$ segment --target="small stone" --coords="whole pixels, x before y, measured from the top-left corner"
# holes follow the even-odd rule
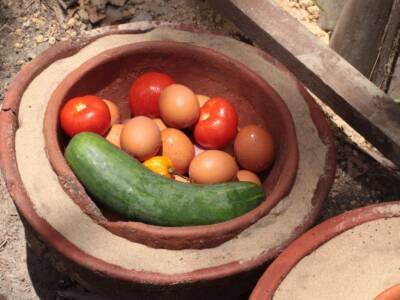
[[[130,18],[132,15],[132,13],[128,10],[124,10],[122,13],[123,18],[126,19]]]
[[[27,28],[30,27],[31,23],[29,20],[27,21],[25,21],[22,25],[23,28]]]
[[[18,35],[21,35],[22,33],[22,29],[18,29],[20,28],[16,29],[15,33]]]
[[[35,38],[36,43],[38,43],[39,44],[44,42],[44,36],[40,34],[41,35],[37,35]]]
[[[111,5],[122,7],[124,4],[125,6],[125,4],[127,0],[109,0],[109,3],[113,4]]]
[[[107,18],[111,23],[123,20],[124,18],[124,17],[123,13],[121,9],[109,6],[106,10],[106,14]]]
[[[147,12],[145,11],[140,11],[136,16],[132,17],[130,21],[132,22],[143,21],[148,21],[152,20],[152,16]]]
[[[24,46],[23,45],[22,43],[18,43],[18,42],[14,44],[14,47],[18,49],[20,49]]]
[[[102,20],[106,17],[106,15],[102,13],[98,13],[96,9],[93,7],[89,7],[87,10],[89,21],[93,24],[97,23]]]
[[[54,45],[56,42],[56,38],[54,37],[49,37],[48,42],[50,45]]]
[[[74,27],[74,26],[77,22],[77,20],[73,17],[69,19],[67,23],[67,26],[71,28]]]
[[[99,9],[104,9],[106,6],[108,2],[108,0],[91,0],[92,5],[98,8]]]
[[[34,18],[36,17],[32,18],[32,22],[35,24],[36,28],[39,28],[46,24],[46,21],[42,19],[36,18]]]
[[[62,6],[64,10],[66,10],[74,5],[79,1],[75,0],[58,0],[58,3]]]
[[[78,14],[81,20],[88,20],[89,18],[88,14],[84,9],[80,9],[78,12]]]
[[[308,15],[307,11],[303,10],[295,10],[294,12],[293,10],[293,15],[296,19],[301,20],[308,20],[309,13]]]
[[[307,8],[308,11],[311,15],[316,16],[318,15],[320,11],[318,7],[316,6],[311,6]]]
[[[77,36],[77,32],[74,30],[69,30],[67,31],[68,35],[70,35],[72,37],[76,37]]]
[[[25,61],[21,59],[17,61],[17,65],[22,65],[26,62]]]
[[[312,0],[300,0],[299,2],[300,6],[304,7],[305,8],[315,5],[314,4]]]

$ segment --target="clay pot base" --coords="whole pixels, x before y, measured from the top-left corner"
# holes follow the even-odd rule
[[[398,234],[400,227],[400,202],[392,202],[363,208],[351,211],[322,223],[305,234],[288,247],[274,262],[260,280],[250,299],[254,300],[269,299],[279,300],[290,299],[294,294],[298,300],[321,299],[337,299],[346,300],[373,299],[383,291],[392,286],[399,283],[399,276],[400,258],[398,254],[400,247],[400,238]]]
[[[3,139],[1,163],[7,185],[18,208],[41,238],[70,260],[95,272],[100,271],[113,278],[142,284],[163,285],[190,284],[203,281],[211,282],[255,269],[274,257],[291,241],[313,223],[333,181],[335,169],[335,158],[332,138],[322,114],[315,103],[289,72],[272,59],[256,49],[227,37],[189,32],[167,28],[154,29],[145,33],[127,34],[143,27],[132,23],[96,32],[110,34],[97,39],[71,56],[74,45],[84,45],[85,41],[67,46],[64,54],[61,47],[57,50],[63,58],[51,64],[31,82],[21,98],[16,90],[8,93],[1,115],[1,135]],[[156,249],[118,237],[92,221],[68,196],[62,188],[46,156],[43,132],[43,119],[47,104],[52,93],[65,76],[91,57],[109,49],[131,43],[158,40],[172,40],[211,48],[239,61],[265,79],[280,95],[286,103],[293,116],[299,145],[299,167],[292,190],[270,213],[232,239],[214,248],[195,250],[178,250]],[[15,157],[13,149],[14,116],[10,109],[17,111],[19,100],[18,123],[15,140]],[[30,75],[28,67],[23,75]],[[233,280],[228,284],[234,288]],[[126,34],[111,34],[121,32]]]

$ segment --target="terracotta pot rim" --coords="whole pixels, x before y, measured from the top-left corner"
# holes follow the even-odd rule
[[[280,247],[272,249],[255,259],[243,263],[235,262],[208,269],[203,269],[197,272],[174,275],[168,275],[133,271],[103,261],[85,253],[62,236],[45,220],[38,216],[26,191],[21,179],[15,157],[15,133],[18,126],[18,109],[22,94],[32,80],[50,64],[62,58],[67,57],[79,51],[80,48],[103,36],[115,34],[126,34],[147,32],[160,25],[159,22],[152,22],[148,27],[136,28],[112,26],[93,31],[78,41],[69,41],[61,42],[45,51],[22,69],[11,83],[4,100],[0,116],[0,136],[3,142],[0,146],[0,165],[9,192],[20,213],[44,241],[67,259],[90,270],[119,280],[131,282],[150,283],[154,285],[172,284],[188,282],[199,280],[207,281],[250,270],[276,256],[280,251]],[[321,138],[327,146],[328,152],[325,162],[326,175],[320,178],[317,188],[312,201],[314,205],[303,225],[295,229],[295,234],[303,232],[314,221],[333,182],[336,164],[334,143],[333,138],[325,119],[317,104],[301,85],[300,90],[305,92],[305,98],[313,120]],[[286,69],[271,56],[259,50],[260,55],[269,59],[281,69]],[[166,27],[188,31],[187,26],[169,26],[161,24]],[[195,32],[197,31],[189,28],[189,31]],[[286,244],[291,242],[293,238],[288,240]]]
[[[357,226],[374,220],[400,217],[400,211],[392,212],[389,210],[377,209],[388,207],[394,205],[400,205],[400,201],[395,201],[383,203],[375,204],[349,211],[327,220],[308,231],[298,238],[277,257],[259,280],[250,297],[250,300],[272,299],[279,286],[294,267],[306,256],[310,254],[325,243],[344,232]]]
[[[298,162],[298,150],[296,134],[293,120],[290,112],[283,100],[266,81],[242,64],[231,58],[214,50],[186,43],[171,41],[148,41],[118,47],[107,50],[87,61],[65,77],[53,93],[46,109],[44,124],[44,132],[47,155],[52,166],[59,178],[69,178],[65,180],[59,180],[67,194],[93,219],[105,228],[122,237],[154,247],[172,249],[187,249],[187,247],[181,247],[179,242],[195,241],[193,248],[206,248],[216,246],[228,240],[238,233],[256,222],[270,211],[290,190],[296,177]],[[127,221],[109,222],[85,211],[82,203],[76,199],[82,197],[83,189],[79,196],[75,191],[75,186],[80,184],[69,167],[59,147],[57,136],[58,118],[53,117],[58,114],[61,106],[71,87],[95,67],[113,61],[137,51],[142,52],[150,52],[153,48],[162,52],[172,48],[177,52],[181,50],[209,57],[209,59],[218,59],[227,64],[233,65],[243,74],[259,85],[267,87],[269,101],[273,102],[277,109],[276,113],[281,116],[284,135],[280,152],[282,157],[278,163],[274,165],[270,171],[278,178],[276,183],[264,201],[258,206],[242,216],[223,222],[209,225],[172,227],[152,225],[136,221]],[[119,228],[141,234],[135,237],[113,230]],[[87,194],[85,201],[90,205],[94,204]],[[73,191],[69,188],[71,181],[75,181]],[[64,183],[68,181],[68,186]]]

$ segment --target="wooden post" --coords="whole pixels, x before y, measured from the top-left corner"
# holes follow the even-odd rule
[[[400,50],[400,0],[394,0],[392,11],[385,30],[381,43],[379,52],[374,66],[370,74],[370,80],[374,82],[379,87],[394,97],[400,97],[400,88],[397,87],[398,93],[395,92],[396,90],[395,86],[400,87],[400,56],[399,58]]]
[[[317,0],[317,2],[322,9],[320,13],[320,16],[318,22],[319,25],[323,30],[332,31],[335,27],[343,9],[344,5],[350,0]]]
[[[332,37],[330,43],[331,48],[332,48],[356,68],[365,76],[369,78],[374,67],[379,53],[382,39],[391,14],[393,4],[393,0],[348,0],[337,23]]]
[[[273,0],[214,0],[209,2],[234,23],[261,48],[272,54],[283,63],[314,93],[337,113],[341,117],[392,161],[400,166],[400,107],[386,94],[379,89],[333,50],[321,42],[296,20],[278,6]]]

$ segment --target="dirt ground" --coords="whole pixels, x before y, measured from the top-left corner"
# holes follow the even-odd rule
[[[220,32],[245,41],[239,30],[210,8],[206,1],[194,0],[149,0],[109,1],[115,5],[105,5],[107,1],[80,1],[80,5],[64,10],[57,4],[58,0],[44,0],[14,1],[0,0],[0,98],[2,100],[9,83],[21,67],[45,49],[58,41],[75,37],[94,27],[120,22],[148,20],[162,20],[183,23],[189,23],[208,30]],[[0,299],[102,299],[89,293],[52,269],[49,263],[33,254],[26,242],[24,228],[1,179],[0,187]],[[335,182],[323,209],[319,222],[348,210],[374,203],[400,199],[400,177],[398,171],[383,166],[367,155],[355,144],[361,144],[364,148],[368,146],[355,135],[349,135],[345,125],[332,114],[327,113],[330,124],[336,140],[337,150],[337,170]],[[318,10],[311,0],[275,0],[324,41],[328,41],[329,36],[317,26]],[[126,2],[124,6],[117,5]]]

